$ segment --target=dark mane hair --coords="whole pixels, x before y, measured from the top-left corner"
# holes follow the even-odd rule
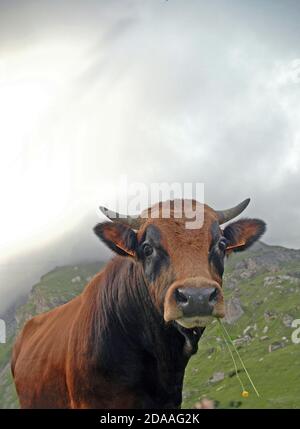
[[[101,282],[98,287],[91,323],[91,333],[89,339],[89,354],[94,357],[94,369],[101,372],[104,376],[117,380],[121,384],[138,389],[140,384],[144,391],[147,385],[149,396],[156,397],[161,404],[162,396],[168,397],[173,388],[176,402],[180,403],[184,371],[190,355],[196,351],[198,341],[204,329],[197,331],[199,335],[193,334],[189,341],[189,345],[193,348],[186,354],[185,349],[187,338],[187,330],[175,327],[173,323],[166,325],[162,315],[154,305],[140,265],[131,258],[116,257],[108,264]]]
[[[96,304],[92,324],[92,343],[97,356],[104,364],[107,360],[110,368],[112,360],[116,356],[125,358],[124,354],[130,345],[130,349],[136,350],[138,345],[142,345],[146,350],[151,345],[146,343],[153,337],[154,332],[154,328],[163,327],[163,318],[155,307],[153,303],[143,276],[142,270],[136,262],[129,258],[115,257],[108,265],[105,271],[102,283],[98,289],[96,297]],[[126,350],[122,349],[126,342]]]

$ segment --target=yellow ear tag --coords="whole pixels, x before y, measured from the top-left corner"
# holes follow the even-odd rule
[[[249,392],[245,390],[241,393],[241,396],[244,398],[248,398],[249,396]]]
[[[116,243],[115,244],[116,248],[117,247],[126,253],[132,256],[135,256],[135,253],[134,252],[129,250],[130,249],[127,249],[124,247]]]
[[[240,243],[235,245],[229,246],[225,249],[227,250],[230,250],[235,249],[241,247],[242,247],[247,243],[244,241]]]

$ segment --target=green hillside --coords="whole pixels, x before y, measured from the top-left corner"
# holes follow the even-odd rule
[[[300,317],[300,251],[274,246],[268,246],[260,243],[249,250],[230,257],[227,262],[224,286],[227,302],[227,321],[225,325],[236,345],[261,395],[257,398],[238,363],[239,373],[251,395],[246,400],[241,397],[241,391],[230,356],[222,338],[218,324],[214,323],[207,328],[199,344],[199,351],[191,360],[187,369],[185,378],[183,407],[193,407],[203,397],[214,399],[218,408],[300,408],[300,345],[293,344],[291,340],[291,321]],[[19,405],[12,385],[9,366],[9,359],[15,329],[19,329],[33,314],[42,312],[68,301],[78,294],[87,282],[100,268],[100,263],[57,268],[44,276],[38,284],[34,286],[26,303],[18,308],[15,314],[16,325],[6,345],[0,345],[0,408],[13,408]]]

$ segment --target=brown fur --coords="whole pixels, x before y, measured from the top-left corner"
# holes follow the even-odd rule
[[[127,408],[134,407],[136,399],[134,393],[115,385],[101,377],[99,381],[101,385],[100,396],[90,391],[89,382],[91,378],[91,369],[89,365],[89,347],[87,339],[87,331],[90,327],[99,286],[104,274],[100,272],[86,288],[82,294],[68,303],[43,314],[37,316],[28,321],[16,341],[11,364],[21,408],[100,408]]]

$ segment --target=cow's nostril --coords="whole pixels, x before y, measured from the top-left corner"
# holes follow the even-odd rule
[[[214,289],[210,295],[209,298],[209,303],[212,304],[216,304],[217,302],[219,292],[217,288],[214,288]]]
[[[176,289],[175,292],[175,299],[178,304],[186,304],[188,302],[188,298],[184,292],[184,291],[180,289]]]

